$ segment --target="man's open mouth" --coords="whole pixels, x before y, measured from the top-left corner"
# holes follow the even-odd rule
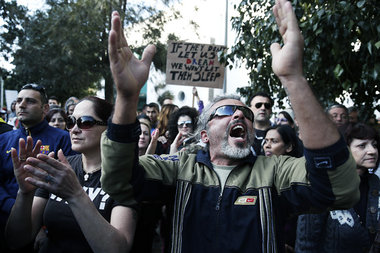
[[[241,125],[236,125],[233,127],[232,128],[230,132],[230,136],[236,138],[244,138],[244,137],[246,133],[246,132],[245,128]]]

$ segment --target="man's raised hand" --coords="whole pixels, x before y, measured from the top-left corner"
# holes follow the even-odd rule
[[[280,79],[285,78],[299,77],[303,75],[302,61],[303,55],[303,45],[304,47],[303,37],[298,26],[298,22],[290,2],[286,0],[277,0],[273,10],[279,30],[283,40],[283,46],[281,47],[278,43],[274,43],[271,45],[272,61],[272,68],[274,72]]]
[[[129,47],[122,28],[120,16],[118,12],[114,11],[112,14],[112,24],[109,36],[109,57],[111,70],[118,94],[118,96],[122,96],[126,98],[138,98],[140,90],[143,86],[148,78],[150,66],[153,57],[155,53],[155,46],[151,45],[147,46],[142,56],[142,60],[138,60],[133,54]]]

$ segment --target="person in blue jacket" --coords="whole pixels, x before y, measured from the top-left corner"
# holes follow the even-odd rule
[[[21,124],[19,129],[7,132],[0,135],[0,224],[1,252],[5,252],[3,237],[6,222],[14,204],[18,189],[18,185],[14,176],[10,150],[12,147],[18,149],[19,145],[19,139],[22,138],[26,140],[26,136],[32,136],[34,140],[41,140],[42,144],[40,149],[40,153],[47,154],[54,151],[56,155],[61,148],[65,155],[71,155],[76,153],[71,148],[70,134],[66,131],[49,126],[48,122],[44,119],[49,110],[48,100],[44,87],[36,84],[26,84],[21,88],[16,101],[16,114],[18,119]]]

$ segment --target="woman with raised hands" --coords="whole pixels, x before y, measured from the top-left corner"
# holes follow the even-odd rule
[[[136,223],[136,217],[134,209],[119,205],[102,190],[100,182],[101,170],[100,141],[102,132],[106,129],[107,121],[114,107],[104,100],[96,97],[86,97],[77,104],[67,126],[70,131],[72,149],[81,154],[65,158],[62,151],[58,151],[58,160],[54,159],[54,154],[38,154],[42,142],[38,141],[33,149],[33,139],[28,136],[27,141],[20,139],[18,156],[15,148],[11,151],[15,173],[19,186],[17,197],[6,226],[6,239],[11,248],[17,249],[32,242],[41,227],[45,228],[47,238],[41,246],[38,252],[128,252],[132,245]]]

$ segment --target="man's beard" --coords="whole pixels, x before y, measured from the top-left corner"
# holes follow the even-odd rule
[[[228,126],[225,137],[223,139],[221,145],[221,150],[224,155],[231,159],[242,159],[248,156],[251,152],[251,147],[253,143],[254,139],[254,132],[252,131],[251,133],[247,132],[247,140],[245,144],[241,143],[238,143],[236,147],[232,146],[228,143],[228,139],[231,128],[232,125],[237,123],[237,121],[231,122]],[[237,120],[241,123],[245,125],[244,121]],[[249,130],[246,126],[247,131]]]

